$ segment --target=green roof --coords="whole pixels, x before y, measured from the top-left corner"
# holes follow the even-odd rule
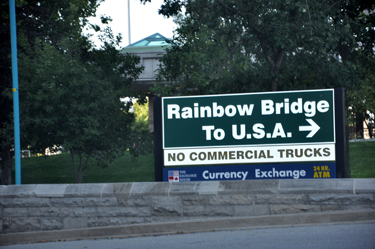
[[[163,51],[165,46],[171,46],[166,41],[167,38],[162,35],[158,33],[156,33],[136,42],[129,45],[121,50],[122,53],[127,53],[127,52],[131,53],[131,52],[135,53],[136,52]]]

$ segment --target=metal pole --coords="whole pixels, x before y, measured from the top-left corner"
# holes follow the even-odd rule
[[[335,94],[335,112],[336,148],[336,172],[337,178],[348,178],[347,171],[347,167],[346,156],[348,152],[346,149],[346,144],[347,142],[346,137],[345,114],[345,92],[343,88],[335,88],[334,92]]]
[[[12,68],[13,89],[14,121],[14,132],[15,154],[15,185],[21,185],[21,161],[20,140],[20,136],[19,113],[19,104],[18,81],[18,75],[17,52],[17,42],[16,29],[15,6],[15,0],[9,0],[10,16],[11,40],[11,46]]]
[[[130,0],[128,0],[128,43],[129,43],[128,45],[132,44],[131,43],[131,32],[130,27],[131,29],[130,20]]]
[[[162,102],[160,97],[155,97],[153,101],[154,115],[154,161],[155,167],[155,181],[163,181],[163,170],[164,162],[163,147],[162,120]]]

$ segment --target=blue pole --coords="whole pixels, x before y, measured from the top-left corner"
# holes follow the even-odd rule
[[[15,6],[15,0],[9,0],[10,16],[11,40],[11,49],[12,67],[13,89],[14,118],[14,132],[15,154],[15,177],[16,185],[21,185],[21,162],[20,139],[19,106],[18,80],[18,75],[17,52],[17,42],[16,29]]]

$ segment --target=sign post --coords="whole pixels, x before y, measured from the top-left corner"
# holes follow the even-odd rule
[[[19,98],[18,75],[17,49],[17,40],[16,23],[15,0],[10,0],[9,3],[11,35],[11,44],[12,66],[12,70],[13,92],[13,102],[14,106],[13,110],[14,114],[14,133],[15,155],[15,185],[21,185],[21,156],[20,133],[20,129]]]
[[[162,153],[163,181],[171,180],[175,181],[249,179],[274,178],[297,178],[311,178],[336,177],[336,136],[335,109],[335,89],[319,90],[257,93],[175,97],[161,98],[161,141]]]

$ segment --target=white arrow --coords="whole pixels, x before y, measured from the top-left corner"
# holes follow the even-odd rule
[[[306,137],[306,138],[310,138],[312,137],[319,131],[320,127],[321,126],[319,126],[311,119],[306,119],[306,121],[312,126],[299,126],[299,131],[310,131],[310,132]]]

